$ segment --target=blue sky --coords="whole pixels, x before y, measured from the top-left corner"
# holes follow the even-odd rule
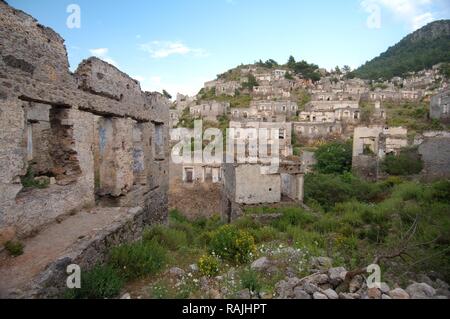
[[[378,55],[400,40],[410,32],[431,21],[450,18],[450,1],[445,0],[237,0],[40,0],[8,0],[9,4],[34,16],[41,23],[51,27],[65,38],[72,70],[85,58],[96,55],[116,65],[123,71],[140,81],[143,88],[150,91],[166,89],[174,95],[178,92],[192,94],[197,93],[205,81],[214,79],[216,75],[242,63],[252,63],[257,60],[271,58],[284,63],[292,53],[298,60],[303,59],[329,69],[337,65],[348,65],[356,67]],[[71,13],[66,10],[71,3],[80,7],[80,28],[67,28],[67,20]]]

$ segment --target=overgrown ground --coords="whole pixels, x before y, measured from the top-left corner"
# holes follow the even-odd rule
[[[382,262],[383,280],[394,286],[405,284],[419,274],[432,274],[450,282],[450,182],[443,181],[432,184],[423,184],[395,177],[376,183],[365,182],[348,173],[340,175],[324,175],[316,174],[307,176],[305,188],[307,204],[312,208],[308,211],[295,206],[278,208],[266,207],[248,208],[244,217],[225,227],[219,217],[198,219],[190,221],[177,211],[171,211],[168,226],[155,226],[147,230],[142,241],[113,249],[108,262],[82,277],[82,290],[66,295],[72,298],[114,298],[127,291],[144,298],[230,298],[241,297],[242,289],[249,289],[256,296],[267,298],[275,297],[275,284],[285,278],[287,270],[299,278],[311,274],[311,257],[326,256],[332,258],[334,266],[343,266],[349,270],[370,265],[376,256],[392,253],[405,246],[405,253],[402,257]],[[250,270],[251,263],[263,255],[279,261],[278,266],[263,274]]]

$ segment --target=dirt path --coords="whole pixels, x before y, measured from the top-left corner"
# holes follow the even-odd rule
[[[23,255],[15,258],[9,257],[6,253],[2,253],[0,257],[0,299],[10,291],[20,289],[30,283],[39,273],[43,272],[50,263],[56,260],[65,253],[79,240],[95,235],[98,231],[127,214],[128,208],[97,208],[89,212],[84,211],[70,217],[58,224],[51,225],[37,235],[24,241],[25,246]]]

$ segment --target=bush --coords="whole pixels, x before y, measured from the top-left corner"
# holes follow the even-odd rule
[[[22,255],[24,251],[24,244],[19,241],[9,241],[5,243],[5,248],[11,256],[16,257]]]
[[[41,180],[35,178],[35,174],[31,166],[32,165],[30,165],[27,170],[27,171],[26,175],[21,177],[21,182],[24,188],[32,188],[41,189],[48,188],[50,184],[50,180],[49,179],[45,179]]]
[[[270,226],[263,226],[265,227],[248,230],[249,231],[255,239],[256,243],[260,243],[272,241],[278,238],[278,231],[274,228]]]
[[[66,290],[65,297],[69,299],[96,299],[113,298],[118,296],[124,284],[124,280],[114,268],[110,266],[95,266],[92,270],[81,275],[81,289],[70,289]]]
[[[441,181],[437,182],[432,185],[432,195],[434,199],[440,202],[449,203],[450,205],[450,180],[445,180],[447,181]]]
[[[369,202],[382,196],[385,196],[387,191],[390,190],[390,185],[382,182],[380,183],[371,183],[354,176],[350,172],[342,175],[307,174],[305,178],[305,197],[307,201],[315,201],[321,205],[326,210],[333,208],[335,204],[350,201],[355,198],[360,201]]]
[[[318,173],[325,174],[339,174],[351,171],[352,165],[352,145],[350,141],[345,143],[341,143],[337,142],[326,144],[318,148],[318,149],[315,153],[317,163],[315,167]]]
[[[249,291],[256,294],[260,293],[262,286],[258,275],[255,271],[251,270],[247,270],[242,273],[240,277],[241,281],[242,288],[245,289],[249,289]]]
[[[200,258],[198,263],[200,272],[203,276],[212,277],[216,276],[219,272],[219,262],[217,258],[213,256],[209,255],[205,255]]]
[[[307,224],[311,223],[315,220],[314,216],[300,208],[287,208],[282,211],[282,217],[272,223],[274,227],[281,231],[285,231],[289,226],[295,226]]]
[[[187,234],[183,231],[171,228],[166,227],[161,225],[157,225],[150,228],[145,231],[143,237],[144,241],[156,241],[162,246],[170,250],[178,250],[179,248],[187,245]]]
[[[418,154],[416,149],[403,149],[399,155],[390,154],[386,156],[386,157],[382,164],[382,169],[390,175],[399,176],[405,176],[419,174],[423,169],[424,165],[420,155]]]
[[[212,233],[209,245],[210,252],[213,253],[223,259],[231,262],[240,263],[245,263],[249,261],[256,248],[253,237],[247,232],[239,229],[232,225],[225,225]]]
[[[109,260],[109,264],[122,273],[125,278],[130,280],[139,278],[143,276],[153,274],[161,270],[166,261],[166,250],[155,241],[143,241],[132,244],[124,245],[112,249]]]

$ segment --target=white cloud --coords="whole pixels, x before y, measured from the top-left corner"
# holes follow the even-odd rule
[[[108,53],[109,49],[107,48],[98,48],[96,49],[91,49],[89,50],[92,55],[97,56],[104,56]]]
[[[430,7],[436,0],[364,0],[360,2],[364,8],[368,8],[369,6],[378,5],[381,9],[385,9],[394,15],[398,19],[404,21],[413,31],[425,25],[426,24],[435,20],[434,16],[432,12],[430,12]]]
[[[104,61],[113,65],[118,68],[118,64],[115,60],[108,56],[109,50],[108,48],[97,48],[95,49],[91,49],[89,50],[92,55],[101,59]]]
[[[187,46],[181,42],[177,41],[173,42],[174,41],[155,41],[139,45],[142,50],[149,53],[152,58],[164,58],[168,57],[172,55],[186,55],[190,54],[199,57],[204,57],[208,56],[207,52],[202,49],[191,48]]]
[[[421,15],[414,17],[413,22],[413,29],[415,30],[420,28],[433,21],[434,21],[434,17],[433,17],[432,13],[428,12]]]

